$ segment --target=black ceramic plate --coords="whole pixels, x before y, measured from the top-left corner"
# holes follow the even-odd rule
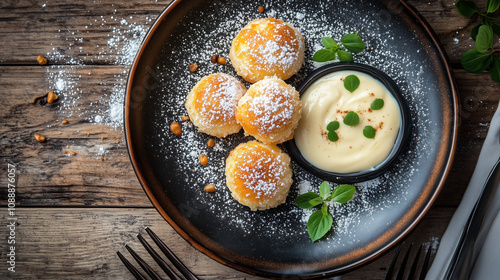
[[[185,0],[173,2],[160,16],[151,29],[138,53],[130,73],[125,100],[125,131],[130,157],[139,180],[148,196],[163,217],[193,246],[218,261],[237,269],[257,275],[278,277],[285,276],[317,277],[342,273],[366,263],[380,255],[409,232],[424,215],[435,199],[449,170],[455,147],[457,123],[457,102],[453,79],[444,54],[429,27],[418,14],[403,2],[387,0],[332,1],[320,0],[263,0],[257,4],[250,1]],[[306,62],[301,71],[286,82],[298,87],[318,65],[311,62],[312,53],[321,47],[320,36],[330,36],[339,41],[343,34],[358,31],[369,49],[355,56],[355,61],[381,69],[398,84],[410,108],[413,129],[408,149],[386,173],[371,181],[356,183],[357,193],[353,200],[343,205],[331,204],[330,209],[334,214],[334,228],[324,239],[314,243],[307,237],[306,222],[312,211],[299,209],[293,202],[299,193],[316,189],[322,181],[293,162],[294,180],[287,203],[267,211],[253,212],[233,200],[225,186],[224,169],[226,156],[239,143],[250,140],[241,133],[217,140],[214,148],[207,148],[208,136],[200,133],[188,122],[179,120],[185,114],[184,101],[189,91],[202,76],[216,72],[235,74],[230,62],[226,65],[211,64],[210,57],[215,53],[227,58],[231,40],[248,21],[260,17],[276,17],[291,23],[306,37]],[[182,136],[173,136],[168,127],[174,121],[180,122],[183,130]],[[210,163],[203,168],[198,162],[198,154],[207,154]],[[211,182],[217,189],[215,193],[207,193],[202,188]],[[187,68],[192,63],[198,63],[198,70],[192,74]],[[260,5],[265,7],[265,13],[257,13]]]

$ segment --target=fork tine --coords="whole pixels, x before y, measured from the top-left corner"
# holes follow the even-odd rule
[[[181,280],[181,278],[175,274],[175,273],[159,255],[144,238],[141,234],[138,234],[137,237],[141,243],[166,274],[167,274],[170,279],[177,280]]]
[[[420,280],[424,280],[427,273],[429,262],[430,262],[431,250],[430,245],[427,249],[425,258],[423,264],[421,272],[419,279]]]
[[[152,239],[160,249],[170,261],[181,273],[181,274],[189,280],[198,280],[198,278],[180,261],[177,257],[163,242],[149,227],[146,227],[145,229]]]
[[[125,247],[130,253],[137,262],[150,277],[154,280],[161,280],[161,278],[137,253],[131,248],[127,245],[125,245]]]
[[[146,280],[146,279],[122,254],[118,251],[117,254],[118,255],[120,259],[127,268],[134,276],[137,280]]]
[[[410,271],[407,279],[409,280],[414,279],[416,272],[417,267],[418,265],[419,259],[421,252],[422,248],[422,244],[421,244],[418,249],[415,258],[414,256],[414,260],[410,269]]]
[[[410,245],[407,252],[404,257],[397,275],[396,280],[402,280],[403,278],[404,273],[406,265],[408,261],[409,255],[411,251],[413,244],[410,244]]]
[[[392,279],[392,275],[394,271],[395,266],[399,255],[401,251],[402,247],[404,243],[403,241],[398,248],[394,257],[388,269],[385,280],[390,280]]]

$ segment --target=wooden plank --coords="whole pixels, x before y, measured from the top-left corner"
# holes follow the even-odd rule
[[[23,205],[106,205],[122,206],[131,205],[150,207],[150,203],[139,184],[130,163],[124,141],[121,114],[118,120],[109,120],[112,100],[116,98],[114,106],[121,113],[123,101],[124,87],[120,87],[118,92],[114,92],[114,85],[124,85],[126,77],[125,68],[120,66],[112,67],[98,67],[65,66],[39,67],[0,67],[0,81],[5,91],[13,98],[8,98],[4,95],[0,98],[6,109],[0,112],[0,143],[2,147],[0,155],[5,161],[18,165],[19,189],[19,202]],[[44,94],[52,89],[61,97],[56,103],[42,105],[33,103],[34,98]],[[47,136],[46,143],[38,143],[33,136],[35,132]],[[102,116],[102,121],[95,123],[95,116]],[[67,120],[68,124],[62,124],[62,120]],[[3,203],[7,196],[2,196]],[[76,155],[68,154],[75,151]]]
[[[171,1],[142,0],[130,2],[120,2],[111,0],[95,1],[66,1],[62,0],[52,1],[25,1],[1,1],[0,6],[0,49],[10,51],[0,54],[0,63],[5,64],[35,64],[37,55],[48,55],[51,63],[60,64],[120,64],[123,53],[119,52],[132,40],[138,44],[154,20]],[[113,45],[109,40],[113,38]]]
[[[124,60],[124,52],[128,51],[127,44],[138,44],[155,19],[171,1],[142,0],[131,2],[118,2],[113,0],[93,1],[78,0],[69,2],[61,0],[47,2],[43,0],[39,1],[24,1],[1,1],[0,6],[0,49],[9,51],[0,52],[0,64],[35,64],[37,55],[47,55],[53,64],[130,64],[131,54]],[[471,48],[470,31],[474,25],[474,21],[460,17],[454,7],[454,0],[432,0],[428,1],[410,0],[409,2],[421,13],[433,28],[446,50],[453,64],[459,65],[460,57],[463,52]]]
[[[32,209],[18,208],[16,214],[17,221],[15,232],[16,271],[14,279],[89,279],[133,279],[116,255],[117,250],[129,257],[123,245],[128,244],[149,262],[154,263],[135,237],[137,233],[142,233],[145,226],[151,227],[191,270],[202,279],[261,279],[222,265],[197,251],[181,238],[160,216],[154,209],[114,209],[110,208],[96,209],[81,208],[77,209],[66,209],[36,208]],[[436,245],[454,211],[446,207],[431,210],[423,221],[407,239],[408,243]],[[341,279],[382,279],[394,253],[390,252],[380,259],[356,271],[343,275]],[[7,264],[4,260],[0,270],[0,278],[4,279],[10,275],[6,268]],[[0,231],[1,236],[6,236],[11,232],[4,226]],[[1,254],[6,260],[7,246],[1,245]]]
[[[19,182],[22,187],[18,191],[18,197],[21,204],[27,206],[51,205],[56,206],[127,206],[150,207],[150,203],[139,184],[133,171],[125,145],[121,119],[111,121],[111,107],[121,109],[127,68],[122,66],[76,66],[71,65],[46,67],[36,66],[8,66],[0,67],[0,82],[3,86],[1,100],[4,107],[0,112],[0,156],[4,162],[13,162],[19,166]],[[487,82],[488,74],[473,74],[455,70],[459,91],[462,111],[461,126],[455,163],[452,171],[437,204],[452,206],[458,204],[474,168],[480,148],[488,130],[488,125],[500,99],[500,93],[497,86]],[[57,103],[44,105],[32,104],[35,98],[55,88],[61,99]],[[33,136],[34,133],[40,133],[48,137],[46,143],[37,143]],[[6,196],[2,195],[0,199],[1,204],[5,202]],[[77,152],[74,156],[64,153],[69,151]],[[68,124],[62,125],[61,120],[68,120]],[[100,117],[101,121],[95,122],[96,117]],[[0,194],[6,192],[0,188]]]

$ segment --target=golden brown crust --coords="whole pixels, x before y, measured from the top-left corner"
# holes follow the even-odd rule
[[[297,73],[300,69],[304,60],[304,52],[305,48],[303,36],[291,25],[280,20],[272,18],[258,19],[249,22],[239,33],[232,42],[230,53],[231,62],[239,75],[248,82],[254,83],[268,76],[275,76],[285,80]]]
[[[185,105],[191,120],[199,131],[217,137],[224,137],[230,134],[237,133],[242,127],[236,122],[235,113],[239,99],[243,96],[246,91],[246,87],[239,81],[230,75],[222,73],[217,73],[204,77],[196,84],[188,95]]]
[[[299,94],[294,88],[278,78],[271,77],[258,82],[251,86],[240,100],[236,112],[236,119],[243,127],[246,135],[251,135],[261,142],[271,144],[278,144],[293,138],[295,128],[298,126],[301,115],[302,104],[300,100]]]
[[[231,192],[232,196],[241,204],[249,207],[252,211],[259,210],[263,210],[275,207],[285,202],[287,196],[292,182],[292,171],[289,156],[274,145],[263,144],[256,141],[252,141],[238,145],[232,152],[226,160],[226,183]]]

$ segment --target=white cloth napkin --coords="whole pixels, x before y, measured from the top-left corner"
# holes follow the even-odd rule
[[[442,238],[435,258],[426,278],[428,280],[435,280],[444,279],[447,270],[458,243],[461,234],[468,218],[474,206],[480,195],[481,191],[487,180],[489,174],[500,157],[500,105],[491,122],[488,134],[483,145],[476,167],[463,198]],[[497,280],[500,279],[500,184],[493,193],[494,197],[476,241],[472,257],[474,264],[469,279],[477,279],[486,280],[493,279]]]

